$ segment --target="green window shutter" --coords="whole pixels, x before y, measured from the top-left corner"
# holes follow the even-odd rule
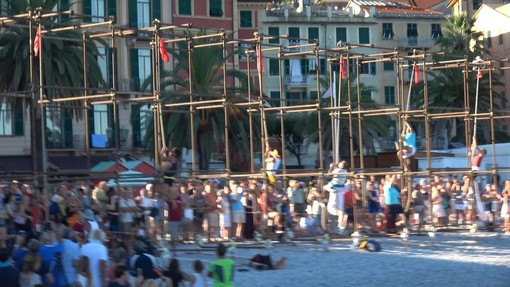
[[[131,28],[138,28],[137,17],[137,0],[129,0],[129,24]]]
[[[284,59],[284,75],[290,75],[290,64],[289,59]]]
[[[247,28],[252,27],[252,11],[240,11],[240,27]]]
[[[141,147],[142,143],[141,134],[140,117],[140,113],[141,105],[137,104],[133,104],[132,106],[131,104],[131,116],[132,134],[133,146],[136,147]]]
[[[108,0],[107,7],[107,11],[108,11],[107,15],[109,16],[113,16],[115,20],[117,20],[116,7],[116,0]]]
[[[115,147],[116,138],[116,130],[114,114],[113,107],[114,109],[113,104],[108,104],[107,108],[108,116],[108,126],[112,131],[111,138],[109,142],[109,147]],[[117,115],[116,120],[117,126],[119,123],[119,107],[116,103],[117,111]]]
[[[269,73],[272,77],[273,76],[279,75],[279,66],[278,59],[269,59]]]
[[[94,106],[92,105],[88,111],[88,134],[89,132],[87,141],[88,140],[90,147],[92,147],[92,135],[95,134],[94,119]]]
[[[298,27],[289,27],[288,30],[289,34],[289,38],[300,38],[300,31]]]
[[[344,43],[348,42],[347,41],[347,33],[346,28],[345,28],[339,27],[341,28],[336,28],[336,38],[337,44],[340,40],[341,41]]]
[[[268,35],[271,36],[279,36],[279,28],[277,27],[268,27]],[[279,44],[279,38],[274,38],[276,39],[271,39],[267,41],[271,44]]]
[[[114,71],[114,69],[116,74],[118,74],[118,70],[117,69],[118,65],[117,56],[117,48],[108,48],[107,51],[107,55],[108,75],[108,84],[110,88],[113,88]],[[114,68],[113,63],[115,63],[115,67]]]
[[[384,71],[394,71],[394,63],[392,62],[384,62],[383,67]]]
[[[370,42],[369,28],[359,28],[359,44],[369,44]]]
[[[370,63],[370,74],[372,75],[376,75],[376,63],[374,62],[375,63]]]
[[[280,105],[280,92],[278,91],[271,91],[270,94],[270,102],[271,106],[275,107],[279,107]]]
[[[309,43],[313,43],[314,41],[319,39],[319,28],[315,27],[309,27],[308,30],[308,35]]]
[[[152,3],[152,16],[153,20],[155,18],[161,20],[161,0],[153,0]]]
[[[192,15],[192,11],[191,0],[179,0],[178,5],[179,5],[178,10],[178,14],[181,15]]]
[[[17,101],[17,102],[14,107],[14,135],[17,136],[23,136],[24,134],[24,110],[23,105],[21,101]]]
[[[60,3],[60,11],[64,11],[69,10],[69,0],[61,0]],[[68,20],[69,20],[69,15],[62,15],[61,17],[61,21],[64,22]]]
[[[92,14],[91,5],[91,0],[83,0],[83,14],[89,16],[85,16],[83,19],[84,22],[91,22],[91,18],[90,15]]]
[[[131,71],[131,78],[134,83],[135,88],[136,92],[140,90],[140,85],[141,85],[139,77],[139,64],[138,49],[131,49],[130,51]]]
[[[319,62],[320,74],[325,74],[327,65],[326,59],[321,59],[323,58],[319,59]]]
[[[215,17],[222,17],[223,15],[222,4],[222,0],[210,0],[209,5],[209,12],[210,16]]]
[[[301,72],[303,75],[308,74],[308,60],[306,59],[300,59],[300,64]]]
[[[64,146],[67,148],[72,148],[73,146],[73,117],[72,110],[68,109],[64,109]]]

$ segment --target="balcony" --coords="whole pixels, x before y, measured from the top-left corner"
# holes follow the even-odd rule
[[[284,79],[287,86],[288,87],[306,87],[308,86],[309,76],[305,75],[297,75],[293,76],[285,76],[285,78]]]
[[[398,40],[398,46],[401,47],[423,48],[429,48],[434,46],[435,44],[435,40],[431,37],[403,37]]]

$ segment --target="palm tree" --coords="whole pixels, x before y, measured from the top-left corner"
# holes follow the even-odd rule
[[[34,57],[32,62],[34,69],[33,80],[35,84],[31,83],[30,62],[30,50],[34,48],[30,46],[30,38],[35,39],[35,27],[30,36],[27,19],[20,19],[17,23],[5,25],[0,34],[0,89],[3,93],[24,94],[26,99],[26,105],[31,108],[30,115],[32,123],[32,148],[33,156],[37,156],[38,169],[42,169],[43,163],[41,146],[45,136],[42,133],[42,120],[44,116],[40,111],[36,101],[38,97],[36,88],[39,84],[40,74],[44,74],[43,83],[44,89],[43,93],[47,99],[78,96],[83,94],[83,90],[78,87],[84,87],[84,60],[87,64],[87,79],[89,88],[96,88],[104,85],[104,81],[97,61],[98,51],[95,40],[89,40],[87,44],[85,61],[83,57],[82,34],[78,31],[49,32],[42,37],[41,46],[41,54],[43,58],[43,71],[39,71],[38,67],[39,59]],[[43,0],[17,1],[11,0],[9,4],[9,15],[18,15],[27,13],[29,7],[42,9],[42,13],[53,11],[59,2],[58,0]],[[60,27],[66,19],[44,18],[40,20],[44,29],[50,29],[54,27]],[[19,109],[23,106],[21,98],[10,98],[9,101]],[[67,109],[64,111],[77,118],[81,115],[81,109]],[[81,102],[69,102],[67,106],[71,105],[80,106]],[[59,39],[50,37],[58,35]],[[65,41],[61,38],[69,38]]]
[[[83,91],[75,87],[84,87],[83,74],[84,61],[83,57],[82,34],[78,31],[61,31],[63,32],[43,34],[42,48],[44,76],[45,96],[49,99],[82,95]],[[15,92],[28,90],[32,85],[30,77],[30,61],[29,30],[27,26],[17,25],[7,26],[0,36],[0,90],[7,92]],[[86,56],[88,88],[95,88],[105,85],[97,60],[99,54],[96,44],[97,40],[89,40],[87,44]],[[58,4],[59,0],[35,0],[31,1],[11,1],[11,8],[10,15],[25,14],[28,7],[41,7],[43,11],[50,12]],[[44,18],[42,24],[44,28],[49,29],[65,23],[56,23],[54,18]],[[38,58],[34,58],[33,64],[36,69],[34,82],[38,84]],[[19,24],[26,23],[26,19],[20,20]],[[60,39],[52,39],[51,36],[58,36]],[[35,27],[33,33],[31,37],[35,37]],[[61,38],[69,38],[66,42]]]
[[[363,147],[365,155],[372,155],[376,153],[376,143],[382,146],[381,138],[388,135],[389,116],[367,116],[362,118],[362,127]],[[349,136],[349,123],[347,113],[341,113],[339,130],[340,134],[340,157],[348,157],[351,152]],[[332,122],[328,112],[321,112],[322,126],[322,145],[324,151],[332,150]],[[361,96],[360,100],[362,109],[376,109],[377,105],[367,94],[376,88],[362,84],[361,82],[360,87]],[[317,113],[310,113],[307,128],[311,142],[318,143],[319,135],[317,129]],[[346,106],[349,100],[348,89],[348,80],[341,80],[340,106]],[[358,117],[353,115],[352,120],[354,143],[353,150],[360,150],[358,145],[360,137],[359,132]],[[351,77],[351,100],[357,103],[357,96],[356,92],[358,88],[355,77]],[[322,107],[330,107],[330,98],[323,98],[321,102]],[[321,78],[321,85],[324,87],[330,87],[327,79]],[[352,109],[356,110],[358,106],[354,105]]]
[[[440,37],[436,42],[444,51],[457,56],[469,56],[472,60],[475,56],[484,54],[487,51],[484,46],[483,36],[484,36],[482,32],[474,30],[474,19],[470,19],[465,12],[458,14],[448,16],[442,24],[443,37]]]
[[[483,37],[483,33],[473,29],[474,25],[474,21],[468,18],[466,14],[462,14],[449,16],[442,25],[443,37],[438,39],[437,43],[443,50],[443,56],[434,56],[434,60],[446,60],[457,59],[467,57],[468,61],[472,60],[477,56],[488,53],[484,46]],[[464,78],[463,67],[453,68],[436,70],[430,72],[431,80],[428,85],[429,99],[429,108],[432,113],[442,113],[459,111],[463,111],[464,107]],[[456,141],[465,142],[465,124],[464,119],[456,118],[447,120],[437,120],[433,122],[432,134],[435,135],[445,130],[449,131],[448,138],[455,138]],[[486,74],[480,81],[479,91],[478,108],[478,113],[488,112],[490,103],[489,93],[490,85]],[[474,106],[476,95],[476,73],[468,73],[468,83],[470,107],[471,112],[474,113]],[[477,123],[484,126],[484,129],[477,129],[480,137],[479,143],[483,143],[486,140],[490,139],[490,130],[488,121],[482,121]],[[493,73],[492,85],[497,86],[501,84],[496,73]],[[493,99],[502,99],[502,95],[493,90]],[[420,94],[416,102],[423,102],[423,89]],[[499,100],[494,101],[494,109],[498,108]],[[433,147],[440,147],[439,143],[433,142]],[[439,136],[432,136],[434,141],[439,140]]]
[[[214,148],[221,150],[223,146],[222,142],[228,135],[230,142],[230,155],[225,155],[235,159],[232,165],[233,170],[242,168],[235,166],[235,162],[248,162],[249,156],[248,152],[250,144],[248,114],[246,109],[228,105],[227,111],[229,122],[227,136],[225,133],[224,110],[220,108],[196,110],[193,114],[194,127],[190,130],[190,115],[188,106],[174,107],[164,114],[165,133],[168,137],[165,142],[170,139],[173,146],[179,148],[191,148],[191,132],[195,137],[199,166],[199,170],[208,170],[211,157]],[[223,64],[231,59],[238,52],[228,53],[224,58],[222,46],[207,46],[191,50],[191,97],[193,101],[215,100],[222,99],[224,78],[223,73]],[[161,100],[163,104],[181,103],[190,101],[189,86],[190,68],[188,64],[187,43],[179,43],[175,50],[169,51],[176,63],[173,71],[161,71],[161,87],[162,95]],[[255,99],[246,94],[248,82],[247,75],[235,69],[227,69],[226,73],[228,82],[227,99],[228,103],[238,103]],[[194,45],[213,43],[217,43],[221,40],[217,37],[193,40]],[[152,81],[150,76],[142,85],[142,89],[148,89]],[[146,140],[153,141],[153,131],[149,126]],[[256,129],[253,140],[256,144],[260,134],[260,129]],[[256,116],[252,125],[256,128],[260,127]],[[206,31],[200,31],[196,35],[206,35]],[[255,85],[251,84],[253,95],[258,94],[253,89]],[[187,32],[188,37],[192,36],[191,32]]]

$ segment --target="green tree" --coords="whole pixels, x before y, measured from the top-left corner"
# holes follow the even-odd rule
[[[364,155],[374,155],[376,152],[376,145],[383,146],[382,138],[388,135],[389,116],[366,116],[361,119]],[[344,158],[349,156],[351,152],[349,134],[349,115],[344,109],[340,117],[339,127],[340,139],[340,156]],[[348,80],[341,80],[341,90],[337,92],[337,97],[340,91],[340,105],[344,107],[351,101],[353,110],[357,110],[357,92],[358,88],[355,77],[351,77],[350,87],[351,93],[350,98],[348,91]],[[331,117],[329,112],[321,112],[322,126],[322,139],[324,151],[333,150],[332,143],[332,131],[333,127]],[[360,101],[362,110],[366,110],[377,109],[378,107],[369,95],[376,88],[361,83],[359,87],[361,95]],[[317,114],[314,112],[309,114],[309,123],[307,130],[311,142],[318,143]],[[352,114],[352,135],[354,139],[354,145],[353,150],[359,150],[359,142],[360,138],[359,129],[358,115]],[[330,86],[329,79],[321,78],[321,85],[325,91]],[[323,107],[331,107],[331,99],[329,98],[322,98],[321,103]]]
[[[485,56],[487,51],[483,41],[483,33],[473,29],[474,21],[468,18],[466,13],[448,16],[442,25],[443,37],[438,39],[437,43],[445,53],[433,57],[435,61],[467,58],[467,61],[472,61],[477,56]],[[465,104],[464,95],[464,66],[429,71],[431,79],[428,83],[429,103],[430,112],[435,114],[464,111]],[[443,148],[441,142],[445,140],[453,140],[465,143],[466,128],[464,118],[444,119],[432,121],[432,148]],[[478,114],[489,112],[490,104],[490,83],[486,72],[479,84]],[[467,81],[469,93],[470,112],[474,114],[477,86],[476,71],[469,70]],[[484,127],[477,129],[478,143],[484,143],[490,139],[490,130],[489,121],[478,121],[478,125]],[[503,95],[493,90],[494,108],[498,109]],[[493,87],[502,85],[497,74],[492,72],[492,83]],[[419,85],[421,92],[415,102],[423,103],[423,85]],[[448,134],[446,139],[442,136],[445,129]]]
[[[308,123],[308,118],[301,115],[288,114],[284,116],[284,137],[286,150],[293,154],[296,158],[298,166],[302,166],[301,157],[305,151],[305,140],[309,137],[304,128]],[[280,147],[283,140],[281,133],[281,124],[280,117],[274,114],[267,114],[266,119],[269,137],[279,139]]]
[[[249,101],[251,97],[247,94],[248,80],[247,75],[237,70],[227,68],[226,72],[228,84],[227,97],[228,135],[225,134],[224,108],[205,109],[197,110],[190,115],[188,106],[174,107],[166,110],[164,114],[165,133],[173,146],[179,148],[191,148],[191,132],[194,136],[197,150],[199,169],[208,171],[213,149],[216,145],[220,150],[226,135],[230,139],[230,158],[236,159],[232,164],[232,169],[241,169],[235,163],[247,163],[249,158],[249,116],[246,108],[235,107],[229,104]],[[224,79],[223,72],[223,63],[229,63],[238,52],[228,52],[224,58],[222,46],[206,46],[208,47],[192,48],[191,53],[191,97],[194,102],[209,100],[222,100]],[[180,42],[176,48],[168,51],[174,59],[175,65],[173,71],[161,71],[162,104],[182,103],[189,102],[190,98],[189,92],[190,70],[187,43]],[[217,43],[222,39],[216,38],[203,38],[193,40],[193,46],[211,43]],[[258,144],[257,138],[260,138],[260,123],[254,115],[254,133],[252,140]],[[150,77],[142,84],[142,89],[147,89],[153,83]],[[257,100],[253,95],[259,95],[255,90],[255,85],[251,83],[252,91],[251,100]],[[153,137],[153,131],[149,126],[147,140],[152,141]],[[201,31],[195,34],[199,36],[206,35],[206,31]],[[191,115],[194,120],[194,127],[190,129]],[[187,36],[191,38],[192,34],[188,31]]]
[[[30,52],[33,48],[30,44],[30,38],[34,41],[37,25],[34,21],[32,35],[29,34],[28,18],[17,18],[16,22],[4,25],[0,34],[0,90],[5,93],[25,94],[26,105],[30,107],[30,115],[32,123],[31,128],[35,134],[32,141],[32,150],[37,158],[38,169],[42,169],[42,142],[44,137],[42,133],[42,118],[37,101],[39,97],[38,85],[40,79],[39,75],[43,74],[44,95],[47,99],[51,99],[83,95],[83,90],[79,88],[84,86],[84,61],[87,63],[87,72],[88,88],[104,87],[104,81],[97,61],[98,51],[96,44],[97,40],[89,40],[87,44],[85,61],[83,58],[82,33],[78,30],[45,33],[42,37],[40,55],[43,59],[42,71],[39,71],[39,57],[32,58],[34,70],[33,77],[34,84],[32,86],[30,68]],[[58,4],[59,0],[46,0],[16,1],[8,1],[8,15],[15,15],[26,14],[28,7],[41,9],[42,13],[51,12]],[[63,17],[45,18],[40,19],[44,31],[63,25]],[[17,108],[21,108],[20,99],[9,99]],[[72,109],[73,116],[81,116],[80,109]],[[72,105],[78,106],[82,103],[77,101],[66,103],[67,106]],[[65,38],[70,40],[61,40]]]

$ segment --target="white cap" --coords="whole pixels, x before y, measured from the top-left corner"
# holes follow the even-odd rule
[[[152,189],[153,185],[150,183],[146,185],[145,189],[148,191]]]

